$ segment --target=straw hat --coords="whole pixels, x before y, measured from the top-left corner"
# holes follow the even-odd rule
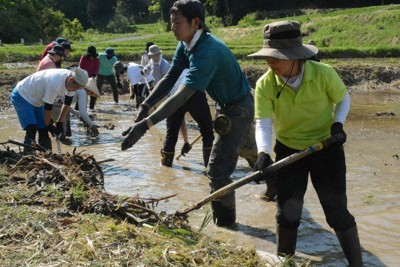
[[[318,49],[312,45],[306,45],[302,44],[302,40],[300,28],[300,24],[296,21],[292,21],[281,21],[272,23],[265,25],[264,30],[264,37],[263,48],[257,52],[249,55],[249,57],[273,57],[273,58],[290,60],[297,59],[306,59],[314,56],[318,53]]]
[[[94,77],[90,77],[88,80],[87,84],[86,84],[85,88],[95,94],[95,97],[98,98],[100,97],[100,93],[97,87],[96,82]]]

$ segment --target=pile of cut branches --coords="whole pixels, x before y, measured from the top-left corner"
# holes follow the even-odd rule
[[[160,201],[164,200],[173,196],[160,199],[142,199],[137,196],[133,197],[125,197],[117,196],[107,193],[104,188],[104,175],[101,166],[92,155],[77,153],[75,148],[72,153],[60,154],[56,154],[49,151],[34,150],[32,154],[25,155],[16,152],[4,145],[8,142],[3,143],[4,150],[0,150],[0,164],[5,165],[13,176],[13,180],[34,190],[33,194],[28,199],[24,199],[24,204],[35,203],[44,203],[43,196],[56,195],[60,205],[60,209],[66,209],[72,212],[103,214],[120,220],[124,220],[137,225],[162,225],[168,228],[181,228],[190,230],[189,224],[186,216],[179,217],[174,214],[169,215],[164,212],[158,214],[154,209]],[[18,142],[12,141],[14,144]]]

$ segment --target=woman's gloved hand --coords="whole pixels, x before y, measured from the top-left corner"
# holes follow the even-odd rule
[[[261,181],[266,180],[268,179],[268,175],[264,173],[264,170],[269,166],[274,163],[272,159],[269,154],[264,152],[260,152],[258,155],[258,157],[254,166],[254,170],[256,171],[260,171],[262,173],[254,180],[258,185],[260,182]]]

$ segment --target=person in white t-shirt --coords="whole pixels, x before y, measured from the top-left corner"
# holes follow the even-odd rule
[[[26,144],[27,152],[36,138],[36,130],[39,133],[38,144],[44,148],[50,150],[52,149],[51,142],[48,132],[52,133],[52,135],[59,136],[62,130],[62,123],[69,109],[75,91],[85,86],[88,81],[88,75],[86,71],[80,68],[75,68],[73,71],[65,69],[49,69],[36,72],[17,83],[11,94],[11,100],[17,114],[20,123],[25,132],[24,144]],[[56,97],[66,95],[61,112],[56,122],[56,128],[53,124],[51,117],[53,105]]]
[[[149,91],[153,83],[154,78],[151,73],[145,74],[143,71],[143,66],[136,63],[131,62],[124,66],[122,62],[118,61],[114,64],[115,76],[116,74],[117,83],[120,84],[121,80],[120,76],[125,74],[130,84],[130,92],[132,101],[136,97],[136,108],[138,108],[141,103],[145,98],[145,97],[149,95]]]

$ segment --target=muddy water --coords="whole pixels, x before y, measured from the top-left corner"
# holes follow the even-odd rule
[[[388,92],[352,94],[352,107],[346,125],[348,137],[345,147],[347,155],[349,208],[357,220],[362,247],[365,266],[399,266],[400,262],[400,158],[400,92],[389,91]],[[160,166],[160,152],[165,131],[165,121],[154,127],[132,148],[124,152],[119,149],[122,139],[121,132],[132,124],[134,112],[129,110],[131,103],[127,96],[122,96],[119,104],[113,104],[110,98],[104,97],[99,101],[95,114],[97,123],[101,125],[111,123],[116,126],[114,130],[100,129],[101,135],[94,139],[85,134],[81,124],[76,118],[72,119],[73,135],[70,144],[62,144],[62,152],[72,151],[74,147],[94,155],[98,160],[115,159],[102,165],[105,175],[105,187],[109,193],[124,195],[137,195],[141,197],[158,198],[177,195],[159,203],[157,209],[172,213],[179,209],[184,209],[207,196],[209,192],[208,183],[202,163],[201,144],[197,143],[186,157],[175,160],[172,169]],[[242,246],[250,246],[262,251],[275,253],[275,204],[261,201],[259,197],[266,186],[252,183],[237,189],[237,227],[234,231],[215,227],[211,222],[203,231],[207,235]],[[313,261],[314,266],[346,266],[338,241],[326,222],[314,190],[310,185],[306,196],[302,223],[300,227],[296,253],[300,256]],[[22,141],[23,134],[15,114],[11,111],[0,116],[1,140],[12,139]],[[206,212],[211,210],[208,204],[199,210],[190,213],[190,219],[194,228],[199,228]],[[236,180],[252,172],[245,160],[241,158],[233,176]],[[189,120],[189,136],[192,141],[198,134],[195,124]],[[393,112],[397,116],[376,116],[376,112]],[[182,144],[181,139],[177,146],[178,152]]]

